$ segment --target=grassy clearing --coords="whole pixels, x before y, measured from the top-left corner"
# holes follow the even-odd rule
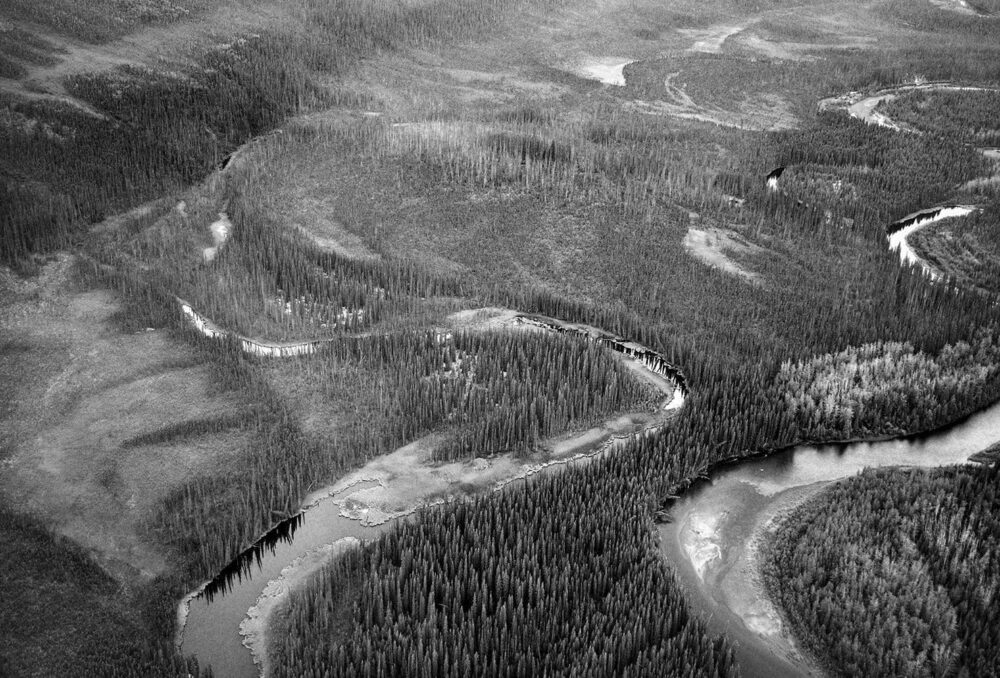
[[[733,237],[730,233],[715,229],[711,231],[706,231],[690,227],[684,239],[684,246],[693,256],[711,267],[717,267],[726,272],[743,278],[751,282],[759,281],[759,276],[750,271],[744,269],[730,257],[730,253],[749,254],[754,253],[757,246],[750,245]]]
[[[225,428],[194,425],[206,419],[225,421],[246,416],[241,400],[220,392],[205,361],[192,361],[189,352],[162,331],[122,334],[112,322],[120,308],[111,294],[76,281],[72,262],[64,258],[43,268],[39,283],[14,292],[5,299],[2,319],[6,345],[0,360],[6,379],[4,417],[6,469],[3,482],[4,495],[61,533],[95,551],[104,565],[127,581],[164,572],[163,553],[145,539],[139,526],[168,491],[195,474],[210,473],[239,454],[246,437]],[[188,435],[182,443],[176,435]]]

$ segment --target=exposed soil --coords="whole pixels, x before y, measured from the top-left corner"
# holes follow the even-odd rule
[[[677,31],[682,35],[695,41],[687,49],[692,52],[715,53],[721,52],[724,44],[729,38],[736,35],[755,23],[756,19],[752,21],[745,21],[740,23],[716,25],[706,29],[684,29]]]
[[[590,58],[584,59],[579,63],[571,66],[571,70],[582,77],[597,80],[607,85],[620,86],[625,86],[626,80],[624,73],[624,68],[635,60],[624,60],[614,57],[606,57],[604,58]]]
[[[760,276],[753,272],[746,270],[728,256],[726,252],[751,253],[761,252],[762,248],[746,241],[733,232],[716,228],[700,229],[689,228],[683,242],[685,249],[693,256],[708,265],[719,269],[726,273],[740,277],[752,283],[760,282]]]
[[[227,240],[232,229],[232,224],[225,213],[219,213],[218,219],[209,226],[210,233],[213,241],[213,245],[204,249],[202,253],[203,258],[206,262],[214,260],[219,250]],[[180,209],[181,216],[186,216],[186,210]]]

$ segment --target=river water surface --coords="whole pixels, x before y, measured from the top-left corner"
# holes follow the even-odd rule
[[[673,507],[674,522],[659,527],[660,549],[675,566],[678,578],[688,593],[693,612],[707,620],[711,633],[725,633],[735,646],[744,677],[766,676],[770,678],[816,675],[820,673],[791,636],[762,587],[757,566],[757,546],[776,527],[773,520],[833,482],[854,475],[865,468],[902,466],[929,467],[963,463],[973,454],[1000,440],[1000,402],[950,427],[925,435],[887,441],[815,446],[803,445],[762,458],[755,458],[717,468],[708,480],[690,489]]]
[[[294,531],[294,535],[256,553],[242,570],[242,575],[220,585],[221,590],[211,596],[198,595],[190,601],[181,647],[183,654],[196,656],[201,666],[211,665],[215,678],[257,678],[258,671],[247,648],[242,643],[239,627],[249,608],[255,604],[267,582],[277,579],[282,569],[298,556],[310,550],[351,536],[369,540],[394,523],[390,522],[374,527],[340,516],[342,507],[334,494],[333,500],[323,501],[301,515],[301,521]],[[364,489],[364,484],[344,490],[344,495]]]

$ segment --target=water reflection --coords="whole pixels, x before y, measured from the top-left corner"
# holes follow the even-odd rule
[[[209,582],[199,596],[211,603],[217,595],[223,595],[231,591],[234,585],[253,578],[253,575],[262,569],[263,559],[266,555],[274,556],[277,548],[280,544],[289,544],[293,541],[296,530],[304,519],[304,513],[299,513],[279,523],[231,562]]]

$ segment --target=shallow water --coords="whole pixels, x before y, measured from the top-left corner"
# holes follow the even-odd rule
[[[371,539],[392,523],[371,527],[340,515],[341,506],[328,498],[302,514],[301,521],[294,531],[294,539],[280,540],[270,548],[263,549],[244,567],[239,569],[242,574],[211,596],[201,595],[191,601],[181,647],[183,654],[196,656],[202,666],[211,665],[215,678],[256,678],[258,671],[239,633],[239,625],[256,601],[267,582],[277,578],[284,567],[295,558],[314,548],[351,536],[364,540]],[[378,483],[355,485],[332,498],[337,499]]]
[[[766,534],[771,520],[834,481],[854,475],[865,468],[900,466],[932,467],[966,462],[969,456],[1000,440],[1000,402],[952,426],[928,435],[878,442],[815,446],[804,445],[766,457],[717,468],[709,482],[693,487],[673,507],[674,522],[659,528],[660,550],[670,559],[695,611],[707,620],[713,634],[726,633],[734,643],[744,676],[801,676],[815,673],[762,590],[756,573],[754,535]]]

